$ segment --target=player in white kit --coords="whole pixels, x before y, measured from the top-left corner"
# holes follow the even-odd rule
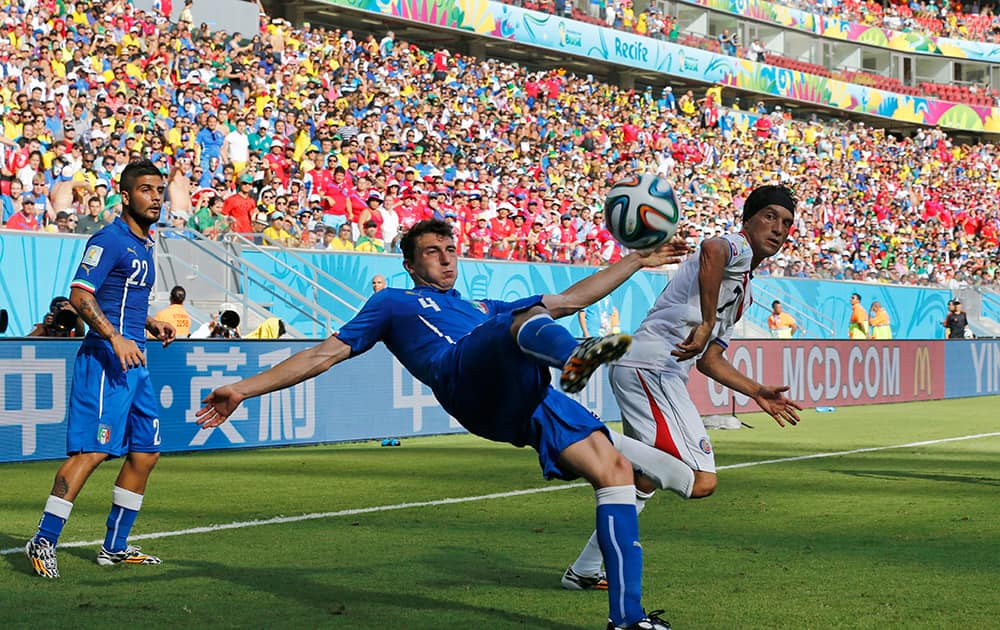
[[[650,460],[625,452],[636,470],[637,507],[640,511],[656,488],[670,489],[685,499],[707,497],[716,489],[716,470],[711,441],[687,390],[688,375],[693,364],[708,377],[751,398],[781,426],[798,423],[800,406],[783,395],[789,387],[766,386],[751,379],[736,370],[724,356],[735,324],[752,303],[749,280],[754,269],[783,246],[793,222],[796,202],[790,190],[782,186],[766,185],[754,189],[745,201],[741,232],[703,241],[697,253],[682,264],[677,273],[657,299],[633,337],[631,349],[610,369],[611,384],[622,414],[625,434],[674,456],[665,460]],[[601,588],[601,553],[593,536],[575,563],[566,570],[561,583],[569,589]]]

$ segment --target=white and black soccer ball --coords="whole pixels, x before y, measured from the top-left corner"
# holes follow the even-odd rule
[[[656,247],[670,239],[675,233],[681,218],[679,206],[673,189],[666,180],[650,172],[637,176],[628,177],[616,182],[606,197],[604,208],[606,226],[612,235],[621,245],[634,250],[641,250]]]

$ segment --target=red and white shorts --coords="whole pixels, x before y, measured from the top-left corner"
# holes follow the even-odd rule
[[[622,415],[625,435],[675,456],[696,471],[715,473],[716,468],[713,449],[700,415],[689,395],[685,381],[678,375],[658,370],[612,365],[610,369],[610,382]]]

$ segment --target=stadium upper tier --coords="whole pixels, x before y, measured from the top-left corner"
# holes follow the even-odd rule
[[[231,230],[260,232],[286,218],[268,241],[314,247],[330,214],[350,221],[356,236],[369,217],[381,218],[380,237],[390,250],[399,225],[435,214],[453,220],[466,255],[597,263],[613,259],[618,251],[594,218],[612,181],[626,173],[648,170],[669,175],[684,201],[690,242],[736,229],[743,196],[756,184],[773,181],[793,183],[802,202],[794,235],[783,252],[760,273],[957,285],[994,282],[1000,222],[1000,156],[993,144],[954,145],[943,130],[922,130],[912,138],[896,139],[869,125],[796,120],[762,103],[737,103],[717,85],[706,93],[624,88],[558,70],[544,71],[437,50],[431,52],[396,40],[391,33],[360,35],[271,21],[259,35],[243,43],[222,33],[196,32],[126,7],[113,14],[97,3],[79,14],[29,9],[13,27],[16,45],[0,44],[8,77],[1,92],[5,105],[5,159],[4,222],[26,214],[23,201],[30,196],[39,208],[38,222],[52,231],[65,230],[68,220],[83,223],[92,193],[106,209],[116,207],[116,177],[127,161],[146,154],[171,175],[173,224],[215,235]],[[526,220],[517,231],[496,221],[503,210]],[[222,214],[238,218],[234,225],[209,207],[212,195],[224,198]],[[252,180],[248,196],[235,195],[241,174]],[[205,187],[189,209],[190,192]],[[562,215],[571,216],[570,230],[563,227]]]
[[[781,0],[778,4],[813,11],[830,17],[870,26],[876,26],[896,31],[920,33],[933,36],[989,42],[1000,42],[1000,18],[992,13],[992,6],[984,6],[983,12],[962,12],[962,2],[907,2],[894,1],[883,4],[871,1],[862,2],[851,0]]]
[[[988,107],[996,105],[1000,92],[982,81],[978,84],[970,80],[961,82],[909,79],[905,84],[899,77],[858,69],[845,69],[813,63],[791,56],[761,40],[741,43],[735,32],[731,35],[719,28],[719,35],[709,37],[696,31],[687,30],[678,18],[652,4],[641,11],[634,11],[632,7],[618,4],[602,10],[591,5],[588,11],[569,4],[527,0],[516,4],[529,9],[547,12],[585,22],[689,46],[758,61],[814,75],[872,87],[899,94],[926,97],[949,102]],[[893,50],[908,50],[900,42],[912,44],[912,53],[936,53],[966,59],[965,51],[900,32],[900,41],[884,33],[881,26],[874,26],[866,22],[858,24],[840,24],[836,27],[812,26],[825,18],[820,14],[789,14],[784,4],[761,2],[748,5],[730,0],[680,0],[685,3],[728,12],[750,19],[765,20],[777,25],[822,34],[830,37]],[[817,6],[806,3],[802,10],[816,10]],[[995,54],[1000,59],[1000,46]]]
[[[790,24],[776,19],[775,13],[781,13],[782,9],[792,8],[813,14],[819,18],[825,17],[868,27],[876,27],[892,31],[981,42],[1000,43],[1000,16],[993,14],[988,6],[983,13],[966,13],[934,4],[889,2],[884,6],[878,2],[788,0],[770,2],[734,3],[729,0],[678,0],[682,2],[731,11],[737,8],[746,17],[768,20],[785,25]],[[621,16],[626,28],[648,29],[648,17],[641,17],[647,11],[635,12],[631,2],[619,0],[591,5],[594,9],[590,12],[583,11],[571,2],[547,0],[512,0],[509,4],[567,16],[589,15],[602,19],[611,11]],[[667,3],[649,3],[654,10]],[[667,14],[667,34],[670,29],[670,18]],[[961,3],[948,3],[960,7]],[[664,15],[670,11],[659,10]]]

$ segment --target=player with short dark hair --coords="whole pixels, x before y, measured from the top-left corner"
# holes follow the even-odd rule
[[[706,376],[731,389],[751,398],[781,425],[798,423],[800,406],[783,395],[790,388],[762,385],[739,372],[724,356],[736,323],[752,303],[749,279],[753,270],[765,259],[777,253],[784,244],[792,226],[797,203],[791,191],[783,186],[765,185],[752,191],[744,204],[742,229],[737,233],[703,240],[698,253],[682,264],[658,298],[635,333],[632,347],[608,372],[622,416],[625,434],[670,455],[665,466],[662,461],[648,461],[640,454],[628,454],[636,469],[637,508],[640,512],[657,487],[671,490],[685,499],[707,497],[715,491],[717,479],[713,449],[701,417],[687,390],[688,375],[693,364]],[[588,579],[600,572],[602,554],[594,535],[561,579],[564,587],[574,591],[593,586]]]
[[[418,380],[430,386],[441,406],[472,433],[496,441],[535,448],[545,477],[567,479],[584,476],[596,490],[599,541],[610,568],[609,593],[611,628],[645,628],[660,630],[670,627],[653,613],[647,615],[641,604],[642,551],[639,545],[632,466],[617,450],[607,427],[581,404],[550,386],[550,366],[562,369],[561,383],[563,391],[579,392],[598,365],[619,357],[627,348],[631,338],[622,334],[589,339],[581,343],[553,319],[572,314],[607,295],[640,268],[673,262],[687,248],[674,242],[654,252],[633,254],[555,295],[537,295],[511,302],[465,300],[454,288],[458,273],[458,259],[451,225],[433,218],[416,224],[402,239],[403,265],[416,285],[411,289],[387,288],[373,294],[358,314],[333,336],[258,375],[214,390],[197,413],[199,425],[210,428],[224,422],[243,400],[297,384],[368,350],[380,340]]]
[[[107,534],[96,561],[103,566],[119,564],[157,564],[161,561],[126,542],[141,505],[148,477],[159,457],[160,445],[157,402],[146,367],[145,330],[167,345],[176,337],[173,326],[148,316],[149,293],[155,283],[155,261],[148,229],[159,219],[164,189],[163,176],[153,163],[144,159],[127,165],[120,176],[123,213],[105,228],[91,236],[71,286],[70,302],[89,327],[75,361],[68,414],[67,441],[68,459],[59,468],[35,536],[26,543],[26,553],[37,575],[49,578],[59,577],[55,548],[76,497],[91,474],[105,459],[126,456],[112,492],[112,506],[107,522]]]

